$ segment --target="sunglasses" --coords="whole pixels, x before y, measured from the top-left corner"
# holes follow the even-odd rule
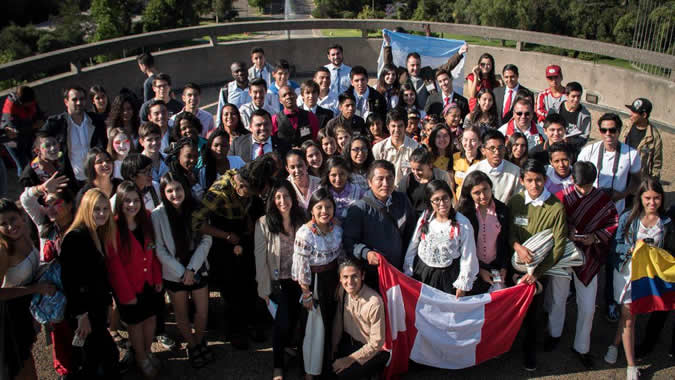
[[[603,134],[609,133],[613,134],[617,133],[618,129],[616,128],[599,128],[600,133]]]
[[[532,114],[529,111],[527,112],[516,112],[514,113],[518,116],[529,116]]]

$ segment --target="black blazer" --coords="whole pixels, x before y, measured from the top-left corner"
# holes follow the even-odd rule
[[[87,116],[91,119],[94,129],[90,141],[90,148],[97,146],[103,149],[106,149],[108,142],[105,121],[100,116],[86,111]],[[67,141],[68,137],[67,132],[67,112],[60,113],[62,114],[50,116],[46,122],[50,124],[47,128],[55,128],[58,139],[62,146],[65,157],[68,157],[68,145]]]
[[[249,134],[236,137],[232,144],[230,154],[240,156],[245,163],[252,161],[252,145],[253,147],[252,136]],[[283,141],[276,136],[271,136],[272,149],[280,155],[282,160],[283,160],[286,154],[291,148],[290,144]]]
[[[515,96],[512,102],[509,110],[506,115],[502,116],[505,95],[508,87],[498,87],[493,90],[498,117],[501,119],[499,124],[503,124],[507,122],[512,119],[513,113],[513,109],[515,102]],[[521,84],[519,84],[519,91],[524,91],[528,93],[533,97],[535,97],[531,90],[525,87]],[[535,106],[533,103],[533,110]]]
[[[435,114],[442,117],[442,113],[444,106],[444,102],[441,95],[440,91],[436,91],[428,96],[424,109],[427,114]],[[463,121],[469,112],[469,104],[467,99],[461,95],[453,92],[452,102],[456,102],[459,107],[461,112],[461,120]]]
[[[93,327],[98,326],[105,326],[108,305],[111,305],[111,288],[108,281],[106,266],[105,255],[97,249],[87,229],[83,228],[76,228],[66,234],[63,239],[59,258],[61,266],[61,275],[64,291],[67,301],[67,316],[71,318],[87,312]]]
[[[387,109],[387,103],[385,97],[374,89],[373,87],[368,86],[369,88],[368,105],[370,112],[378,114],[384,119],[386,119]],[[354,93],[354,88],[355,87],[351,86],[344,92],[352,94]]]
[[[323,129],[327,124],[334,116],[333,112],[332,111],[319,106],[317,106],[315,114],[319,122],[319,129]]]
[[[493,198],[495,205],[495,209],[499,223],[501,224],[501,230],[497,238],[497,255],[495,260],[490,264],[479,262],[480,269],[481,268],[489,270],[494,269],[508,269],[510,266],[511,253],[514,251],[508,246],[510,217],[510,211],[506,205],[498,200]],[[474,238],[478,240],[479,225],[475,210],[471,212],[462,213],[472,224],[474,231]]]

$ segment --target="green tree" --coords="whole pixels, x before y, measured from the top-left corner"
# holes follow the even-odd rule
[[[232,0],[213,0],[212,5],[213,14],[214,13],[216,18],[216,22],[221,22],[225,20],[230,20],[236,17],[237,13],[232,6]]]
[[[254,7],[258,9],[261,13],[264,11],[265,7],[269,5],[271,1],[269,0],[248,0],[248,4],[252,7]]]
[[[41,32],[31,25],[23,27],[11,24],[1,30],[0,35],[0,58],[2,63],[4,63],[23,58],[34,54],[37,49],[37,45]]]
[[[142,16],[143,31],[146,32],[165,29],[169,29],[195,25],[199,22],[198,14],[196,8],[201,6],[199,2],[195,2],[188,0],[149,0]]]
[[[92,19],[96,25],[96,29],[90,39],[91,42],[94,42],[122,36],[129,32],[131,21],[128,14],[123,14],[123,2],[115,0],[92,0],[90,11]]]

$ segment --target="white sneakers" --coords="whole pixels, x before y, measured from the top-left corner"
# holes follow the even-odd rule
[[[605,362],[609,364],[615,364],[617,360],[618,354],[618,350],[617,346],[610,345],[604,358]],[[638,380],[640,375],[639,368],[635,366],[627,366],[627,375],[626,380]]]
[[[629,380],[638,380],[638,379],[640,375],[639,368],[635,366],[628,366],[627,369],[627,375],[626,379]]]
[[[605,362],[609,364],[615,364],[617,360],[618,354],[618,350],[617,346],[613,345],[610,345],[604,358]]]

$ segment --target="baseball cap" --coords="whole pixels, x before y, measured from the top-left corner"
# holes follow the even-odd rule
[[[557,65],[548,65],[546,69],[546,77],[553,76],[557,76],[561,75],[561,67]]]
[[[648,99],[644,98],[637,98],[629,105],[624,105],[631,111],[639,114],[644,113],[650,114],[652,110],[652,104]]]

